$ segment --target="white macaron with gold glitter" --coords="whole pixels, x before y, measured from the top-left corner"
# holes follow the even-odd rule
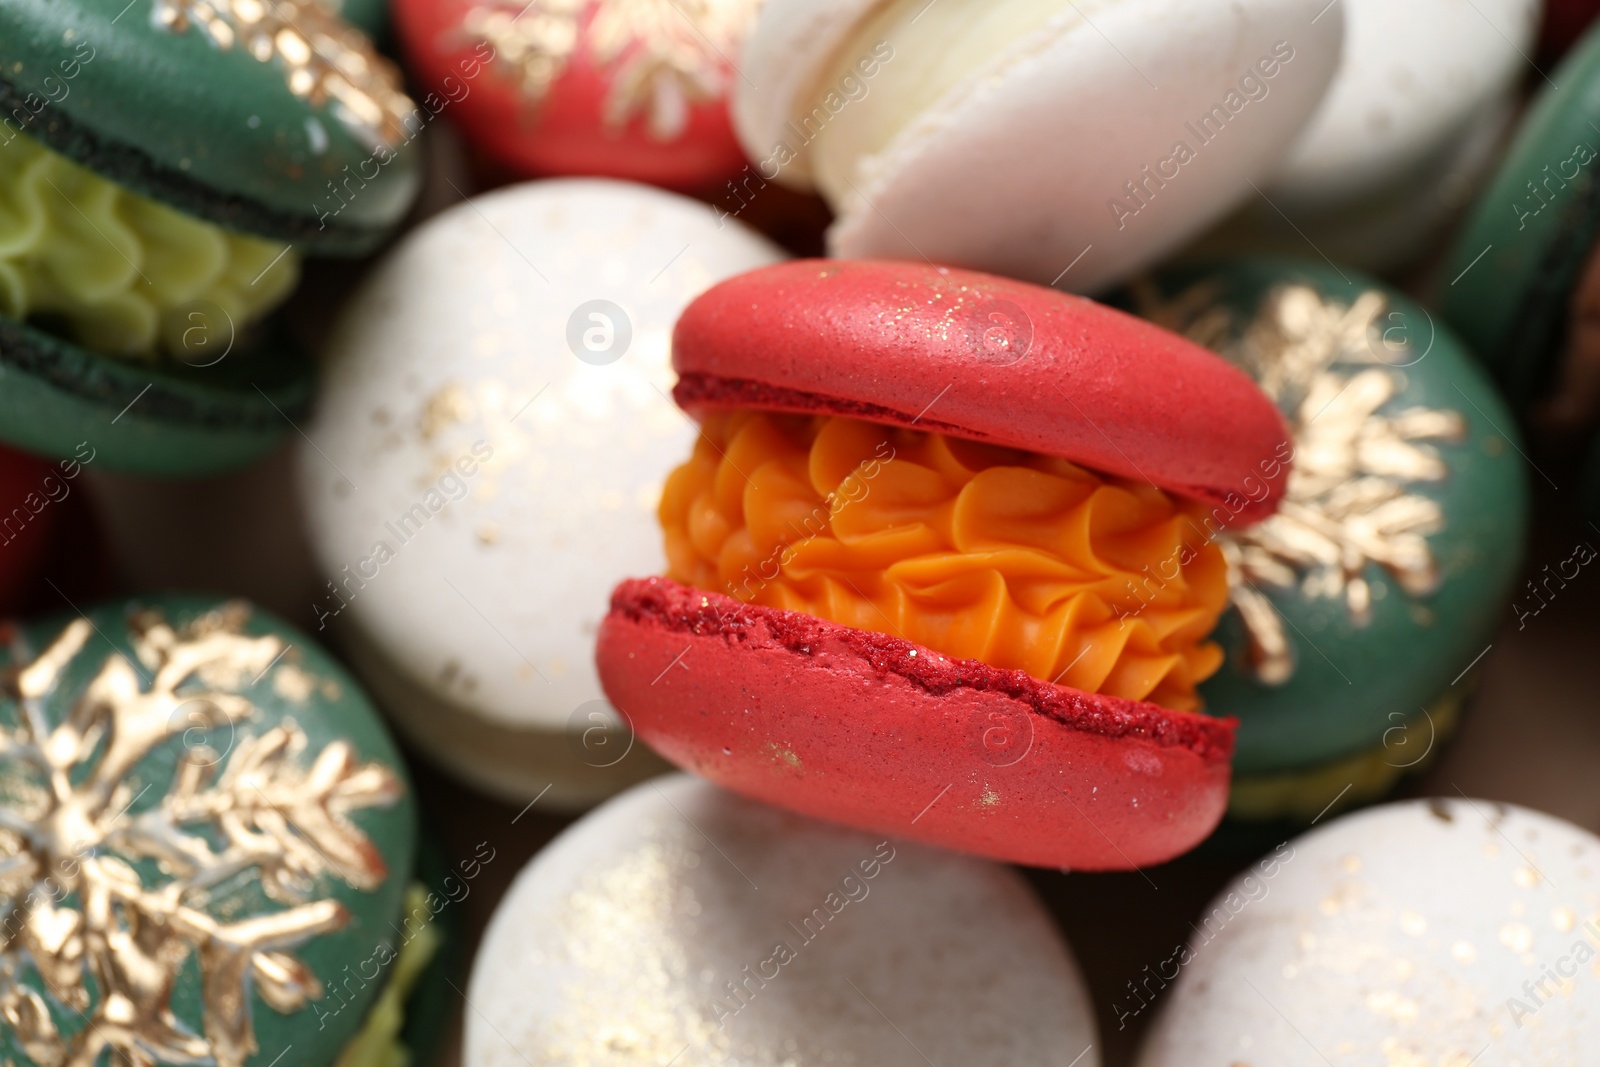
[[[1194,924],[1194,936],[1135,993],[1122,994],[1128,1006],[1152,1004],[1160,1013],[1139,1060],[1140,1067],[1226,1067],[1231,1064],[1551,1065],[1600,1062],[1600,837],[1532,809],[1458,797],[1391,804],[1338,819],[1275,850],[1232,884]]]
[[[467,992],[464,1067],[618,1067],[644,1064],[703,1065],[924,1067],[930,1062],[968,1067],[1098,1067],[1100,1059],[1092,1011],[1074,962],[1049,918],[1021,877],[1007,867],[825,824],[749,801],[681,774],[640,784],[568,829],[520,874],[489,923]]]
[[[1093,293],[1149,265],[1241,202],[1275,167],[1321,99],[1336,66],[1344,17],[1337,4],[1325,12],[1294,0],[767,0],[744,51],[733,103],[736,128],[752,163],[730,189],[743,203],[769,181],[819,189],[837,214],[828,238],[832,253],[845,257],[923,258]]]
[[[659,571],[666,561],[653,517],[662,482],[698,432],[671,400],[670,331],[682,307],[716,281],[782,258],[775,246],[699,203],[642,185],[602,180],[562,180],[515,185],[459,204],[411,232],[383,261],[346,306],[327,347],[322,395],[300,456],[300,487],[313,545],[328,582],[304,622],[342,645],[383,707],[418,750],[480,788],[519,802],[543,795],[546,806],[590,804],[661,766],[620,724],[601,693],[593,664],[593,639],[613,585],[626,575]]]

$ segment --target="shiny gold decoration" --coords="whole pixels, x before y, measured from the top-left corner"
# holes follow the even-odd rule
[[[1262,523],[1220,538],[1228,560],[1232,597],[1250,635],[1252,668],[1259,681],[1279,685],[1292,677],[1295,657],[1281,616],[1259,587],[1299,588],[1305,596],[1342,599],[1355,625],[1370,621],[1372,590],[1365,574],[1369,562],[1381,565],[1407,595],[1420,598],[1436,590],[1440,575],[1427,537],[1445,527],[1445,515],[1437,502],[1409,490],[1414,483],[1443,481],[1449,469],[1429,441],[1461,441],[1467,425],[1460,412],[1418,406],[1387,414],[1381,410],[1407,387],[1402,365],[1418,359],[1405,338],[1382,333],[1386,300],[1380,291],[1366,291],[1347,307],[1303,285],[1283,286],[1269,293],[1253,321],[1237,335],[1230,311],[1216,303],[1216,289],[1203,283],[1169,301],[1146,308],[1147,317],[1225,355],[1248,371],[1288,415],[1295,446],[1293,470],[1279,511]]]
[[[197,28],[223,52],[239,47],[262,63],[275,61],[283,68],[290,92],[313,106],[332,105],[333,114],[368,150],[397,146],[407,140],[407,124],[416,107],[400,89],[400,72],[376,51],[366,36],[331,12],[320,0],[154,0],[154,23],[178,34]]]
[[[496,53],[495,66],[517,84],[525,100],[537,107],[583,44],[590,62],[600,69],[616,68],[603,109],[607,127],[621,129],[635,114],[646,112],[646,128],[655,139],[669,142],[684,133],[690,104],[715,100],[726,92],[724,68],[738,48],[760,0],[530,0],[493,0],[470,10],[462,27],[470,40],[488,43]],[[584,17],[593,2],[593,13],[585,30]]]
[[[387,874],[382,859],[346,813],[395,801],[403,787],[391,770],[378,764],[359,765],[349,744],[330,744],[305,765],[306,733],[289,719],[256,734],[247,730],[255,705],[237,691],[268,670],[284,649],[280,638],[240,633],[249,609],[231,604],[177,631],[155,612],[133,619],[135,660],[111,653],[58,725],[48,722],[46,708],[66,672],[89,643],[102,640],[90,620],[78,618],[32,661],[11,635],[18,665],[0,677],[0,695],[15,708],[15,725],[0,723],[0,1024],[36,1064],[89,1067],[109,1049],[114,1064],[188,1063],[238,1067],[257,1050],[252,1023],[252,989],[276,1011],[295,1012],[323,993],[318,979],[290,950],[347,922],[347,911],[334,899],[316,899],[319,880],[328,874],[362,889],[376,888]],[[161,803],[130,813],[153,784],[135,789],[145,757],[185,731],[227,726],[234,732],[230,759],[201,744],[187,745]],[[192,955],[202,976],[203,1015],[199,1032],[173,1011],[174,984]],[[283,908],[259,914],[240,914],[255,882]]]

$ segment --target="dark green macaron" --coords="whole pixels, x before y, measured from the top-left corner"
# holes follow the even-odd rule
[[[10,0],[0,8],[0,103],[15,129],[123,187],[233,231],[288,242],[311,254],[360,254],[376,247],[405,213],[418,188],[421,173],[414,153],[401,151],[421,119],[400,88],[398,72],[374,51],[365,37],[314,0],[132,0]]]
[[[361,35],[314,0],[133,0],[20,0],[0,6],[0,438],[57,457],[87,441],[109,466],[149,474],[200,475],[249,461],[267,451],[308,412],[310,364],[262,320],[293,290],[302,255],[358,255],[374,249],[398,224],[419,188],[418,160],[406,147],[425,119],[399,90],[398,74]]]
[[[1209,713],[1239,717],[1231,814],[1235,819],[1310,819],[1336,798],[1343,806],[1383,794],[1407,768],[1420,767],[1451,727],[1519,572],[1527,504],[1526,479],[1512,416],[1449,330],[1401,293],[1349,270],[1284,260],[1243,259],[1171,271],[1133,288],[1129,308],[1188,335],[1251,373],[1283,411],[1295,437],[1295,467],[1279,513],[1254,527],[1224,535],[1234,601],[1214,635],[1226,651],[1226,664],[1200,688]]]
[[[1554,398],[1564,375],[1572,297],[1600,233],[1600,27],[1591,29],[1547,80],[1526,113],[1500,167],[1470,213],[1439,272],[1437,301],[1442,317],[1500,384],[1513,408],[1524,414]],[[1600,514],[1600,410],[1574,413],[1563,425],[1550,425],[1553,439],[1581,434],[1596,443],[1584,483],[1587,508]]]
[[[0,864],[9,906],[7,955],[12,967],[0,1040],[0,1061],[26,1065],[133,1060],[265,1066],[282,1058],[309,1067],[332,1066],[375,1023],[387,987],[407,958],[397,932],[415,898],[417,810],[405,767],[368,701],[348,675],[303,635],[241,602],[162,596],[116,604],[35,624],[4,624],[0,635]]]

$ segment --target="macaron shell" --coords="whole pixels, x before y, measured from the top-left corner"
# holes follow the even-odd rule
[[[40,572],[57,538],[54,529],[63,512],[56,506],[71,493],[73,480],[82,466],[64,464],[59,467],[54,463],[0,446],[0,613],[16,612],[40,583]]]
[[[349,623],[401,688],[423,690],[418,710],[446,705],[469,710],[494,727],[559,735],[592,712],[609,716],[592,665],[593,638],[614,583],[630,574],[661,571],[666,560],[654,514],[663,480],[691,451],[697,428],[670,400],[669,330],[686,303],[718,279],[778,260],[780,251],[736,222],[719,224],[706,205],[645,186],[603,180],[561,180],[514,185],[457,205],[414,230],[380,263],[345,308],[329,339],[323,392],[300,455],[300,488],[314,550],[332,586],[308,612],[336,635]]]
[[[789,120],[805,108],[799,104],[857,26],[887,0],[764,0],[739,60],[740,68],[761,73],[757,80],[741,80],[734,88],[731,99],[732,121],[745,151],[752,159],[765,160],[772,155],[776,146],[790,140]],[[807,154],[800,153],[778,170],[775,180],[799,189],[811,189],[812,183]]]
[[[657,26],[636,11],[629,27],[640,35],[612,53],[617,41],[597,39],[595,20],[603,8],[628,15],[627,0],[591,0],[568,11],[542,10],[528,14],[527,32],[539,18],[552,22],[547,38],[500,37],[470,28],[470,20],[497,9],[520,20],[522,4],[486,4],[478,0],[396,0],[395,18],[413,73],[437,95],[451,98],[451,117],[474,145],[523,176],[598,175],[689,191],[708,189],[737,174],[746,164],[728,115],[728,94],[738,75],[716,40],[724,35],[715,28],[695,25],[697,19],[739,20],[754,0],[723,0],[687,10],[674,4],[666,32],[693,31],[686,43],[649,40]],[[541,61],[551,65],[548,82],[537,96],[523,84]],[[612,113],[622,98],[633,104],[625,120]],[[566,49],[551,47],[571,25],[572,41]],[[717,88],[706,100],[694,94],[706,84]],[[656,129],[657,108],[669,129]],[[657,49],[653,66],[639,61]]]
[[[839,216],[828,237],[831,253],[840,257],[924,259],[999,273],[1087,293],[1104,289],[1163,256],[1243,201],[1277,164],[1284,146],[1312,113],[1332,76],[1342,36],[1342,12],[1337,4],[1313,24],[1297,0],[1121,0],[1096,9],[1091,27],[1077,11],[1065,13],[976,78],[934,103],[878,156],[864,162],[854,192],[834,208]],[[1283,41],[1294,51],[1258,102],[1246,101],[1237,84]],[[1124,184],[1146,181],[1142,168],[1173,157],[1180,141],[1194,154],[1169,180],[1153,178],[1149,198],[1133,198]],[[1187,127],[1232,95],[1241,104],[1221,132],[1202,141]]]
[[[1251,630],[1236,607],[1224,615],[1213,636],[1229,653],[1224,666],[1200,687],[1209,711],[1240,717],[1235,769],[1241,777],[1305,770],[1387,744],[1395,766],[1420,760],[1429,729],[1401,729],[1444,695],[1463,696],[1472,679],[1463,675],[1493,641],[1521,569],[1529,505],[1528,474],[1513,416],[1450,329],[1399,291],[1345,267],[1285,259],[1243,258],[1157,274],[1135,304],[1165,323],[1172,308],[1188,308],[1196,327],[1213,332],[1226,323],[1218,349],[1256,374],[1283,382],[1280,400],[1296,435],[1299,482],[1267,524],[1238,535],[1259,562],[1243,572],[1277,617],[1292,660],[1291,675],[1275,684],[1261,679],[1251,661]],[[1312,340],[1299,349],[1270,342],[1296,328]],[[1287,308],[1273,302],[1291,290],[1306,300]],[[1271,580],[1270,566],[1286,567],[1288,579]],[[1360,340],[1334,343],[1355,328]],[[1359,481],[1366,491],[1360,498],[1347,493]]]
[[[363,252],[377,242],[408,208],[418,189],[420,172],[403,123],[413,106],[399,91],[398,77],[361,36],[311,0],[286,0],[270,5],[219,3],[214,10],[189,0],[128,8],[112,0],[18,0],[0,7],[0,85],[8,94],[6,113],[31,116],[22,131],[130,189],[234,230],[301,242],[307,247],[340,253]],[[277,36],[260,36],[255,25],[282,24]],[[303,82],[300,96],[291,87],[290,78]]]
[[[1541,13],[1539,0],[1476,0],[1469,9],[1457,0],[1344,0],[1346,35],[1338,70],[1317,111],[1301,133],[1268,190],[1286,212],[1361,198],[1412,172],[1457,141],[1468,137],[1487,111],[1511,92],[1524,72]]]
[[[416,797],[403,760],[364,694],[340,665],[307,635],[248,605],[199,596],[177,595],[110,603],[30,623],[7,623],[0,631],[0,670],[13,670],[35,659],[75,621],[87,617],[93,630],[39,703],[46,722],[64,723],[111,656],[120,654],[141,700],[116,682],[101,686],[99,700],[107,727],[155,729],[164,737],[113,782],[128,797],[123,825],[167,827],[180,772],[209,750],[217,757],[208,767],[223,784],[212,791],[206,777],[190,786],[225,802],[227,775],[257,775],[268,792],[285,788],[266,746],[250,746],[278,726],[298,736],[304,748],[290,744],[288,760],[310,790],[321,785],[310,773],[320,755],[336,742],[350,745],[351,764],[325,763],[319,773],[341,776],[349,788],[331,807],[321,842],[304,833],[308,812],[287,813],[283,834],[304,850],[341,849],[338,865],[325,852],[312,864],[311,901],[331,901],[347,913],[344,922],[301,943],[290,934],[279,943],[289,955],[279,966],[302,962],[325,992],[288,1011],[270,1006],[248,976],[218,978],[219,995],[209,995],[189,966],[167,996],[179,1022],[193,1033],[205,1033],[202,1020],[226,1003],[230,985],[244,990],[244,1002],[228,1009],[249,1011],[259,1051],[244,1062],[257,1067],[293,1046],[297,1064],[334,1064],[345,1044],[360,1029],[390,970],[377,945],[391,943],[414,866],[417,828]],[[207,896],[192,893],[184,900],[223,924],[282,913],[287,904],[267,892],[262,873],[289,865],[282,840],[241,818],[236,832],[248,836],[263,858],[224,875]],[[133,615],[149,610],[156,611],[179,635],[199,618],[237,612],[236,621],[186,644],[186,657],[167,660],[158,683],[150,672],[157,664],[137,658]],[[276,638],[284,647],[281,657],[260,669],[242,669],[253,660],[217,646],[217,633]],[[152,895],[158,885],[176,885],[176,876],[141,852],[104,838],[74,846],[139,862]],[[188,941],[164,926],[148,929],[139,950],[166,953]],[[29,967],[21,982],[60,1004],[61,983]],[[208,812],[186,820],[182,832],[163,838],[174,850],[215,822]],[[335,872],[376,861],[383,874],[364,889]],[[31,1064],[12,1026],[0,1027],[0,1055]],[[360,798],[380,773],[393,780],[393,799],[362,804]],[[212,941],[191,934],[208,951],[222,956],[241,935],[236,929]],[[10,732],[22,712],[13,696],[0,699],[0,724]],[[159,684],[177,687],[177,700],[152,692]],[[213,858],[196,877],[235,862]],[[345,981],[345,968],[365,969],[363,981]],[[87,753],[76,768],[107,767]],[[14,796],[9,796],[6,816],[20,816]],[[119,903],[116,921],[134,921]],[[229,839],[219,827],[214,840]]]
[[[1048,454],[1214,504],[1217,522],[1245,524],[1271,512],[1287,481],[1288,430],[1272,402],[1241,372],[1182,338],[1091,301],[1008,279],[915,263],[807,260],[752,271],[714,287],[687,307],[673,332],[673,364],[681,376],[674,396],[691,412],[719,406],[846,414]]]
[[[1592,964],[1600,938],[1600,840],[1584,829],[1534,811],[1485,800],[1454,797],[1389,805],[1333,821],[1270,852],[1196,917],[1187,955],[1156,966],[1166,980],[1153,991],[1158,1016],[1137,1061],[1140,1067],[1249,1064],[1391,1063],[1420,1064],[1569,1064],[1593,1063],[1600,1054],[1600,985]],[[1118,1005],[1138,1015],[1141,1002],[1124,993]]]
[[[596,656],[608,697],[646,743],[677,765],[747,796],[816,817],[1012,862],[1087,870],[1124,870],[1168,860],[1199,843],[1220,821],[1226,802],[1233,723],[1067,689],[971,661],[951,660],[918,645],[793,613],[758,607],[660,579],[623,583],[601,628]]]
[[[1569,299],[1600,226],[1600,137],[1590,123],[1600,111],[1600,32],[1590,31],[1554,72],[1528,111],[1491,182],[1487,185],[1439,271],[1438,307],[1447,324],[1460,335],[1505,390],[1513,408],[1525,408],[1549,387],[1566,327]]]
[[[741,1064],[751,1067],[927,1067],[928,1061],[965,1067],[1098,1067],[1100,1045],[1083,981],[1054,924],[1022,878],[1006,868],[899,841],[843,830],[739,798],[688,776],[674,775],[642,784],[571,827],[521,871],[489,923],[468,988],[463,1063],[468,1067],[665,1065]]]
[[[93,353],[40,330],[0,317],[0,439],[28,451],[62,460],[92,455],[94,463],[133,473],[193,478],[247,464],[267,454],[309,412],[312,387],[311,363],[272,325],[210,366],[156,365]]]

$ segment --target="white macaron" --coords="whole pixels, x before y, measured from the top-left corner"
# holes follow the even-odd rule
[[[1099,1067],[1092,1013],[1077,969],[1051,920],[1021,878],[1010,868],[828,825],[761,805],[682,775],[648,781],[589,815],[548,846],[516,879],[485,931],[467,993],[464,1067],[617,1067],[640,1064],[704,1065],[925,1067],[928,1062],[966,1067]]]
[[[1511,120],[1517,86],[1529,67],[1542,6],[1535,0],[1339,0],[1346,13],[1346,39],[1338,71],[1318,111],[1299,136],[1280,170],[1264,188],[1267,199],[1248,205],[1246,216],[1232,223],[1223,237],[1237,247],[1315,256],[1318,251],[1339,263],[1366,269],[1388,269],[1419,253],[1446,220],[1473,195]]]
[[[1149,1003],[1160,1013],[1138,1061],[1141,1067],[1228,1067],[1233,1064],[1544,1065],[1600,1062],[1600,837],[1551,816],[1494,802],[1453,798],[1392,804],[1344,817],[1280,847],[1233,884],[1194,925],[1195,935],[1124,1000]]]
[[[1322,12],[1298,0],[766,0],[744,52],[733,107],[736,128],[752,161],[741,191],[755,195],[766,180],[819,189],[837,213],[828,244],[839,256],[917,258],[987,270],[1083,292],[1097,291],[1147,266],[1237,205],[1274,170],[1325,92],[1338,58],[1344,15],[1337,4]]]
[[[549,788],[546,804],[589,804],[660,766],[618,723],[602,695],[593,664],[593,638],[618,579],[664,569],[664,550],[654,513],[662,482],[693,442],[697,428],[671,401],[670,331],[682,307],[717,280],[781,259],[776,247],[702,204],[645,186],[602,180],[562,180],[515,185],[459,204],[410,233],[379,265],[344,310],[328,344],[323,391],[300,458],[300,486],[314,550],[329,581],[316,607],[317,625],[342,643],[382,704],[417,747],[475,785],[511,799],[528,799]]]

